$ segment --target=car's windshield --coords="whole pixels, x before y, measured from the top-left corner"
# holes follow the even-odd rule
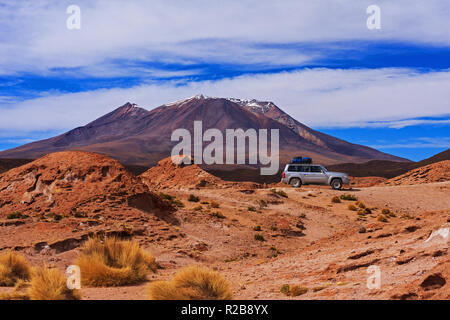
[[[323,166],[320,167],[322,168],[324,172],[325,172],[329,171]]]

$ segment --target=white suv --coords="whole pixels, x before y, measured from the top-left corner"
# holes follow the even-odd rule
[[[303,184],[313,184],[330,185],[334,189],[341,189],[344,184],[349,184],[349,178],[346,173],[334,172],[329,172],[324,166],[316,164],[287,164],[283,172],[281,182],[289,184],[293,187],[299,187]]]

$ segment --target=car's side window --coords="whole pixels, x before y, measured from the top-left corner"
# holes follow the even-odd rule
[[[301,166],[300,168],[300,172],[310,172],[310,167],[308,166]]]
[[[288,168],[288,172],[298,172],[298,167],[296,166],[289,166]]]
[[[321,168],[318,166],[314,166],[312,167],[311,168],[311,172],[319,173],[322,172]]]

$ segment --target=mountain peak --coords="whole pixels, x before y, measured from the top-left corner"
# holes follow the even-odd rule
[[[277,106],[272,102],[268,101],[261,101],[254,99],[245,99],[231,98],[226,99],[228,100],[248,109],[249,109],[254,112],[263,114],[269,111],[275,107]]]
[[[113,122],[122,119],[122,120],[140,118],[146,115],[149,111],[140,107],[134,103],[127,102],[123,105],[119,107],[111,112],[103,116],[88,124],[89,125],[101,125],[107,123]]]
[[[120,107],[115,110],[122,110],[133,111],[135,109],[142,109],[141,107],[134,103],[128,102],[126,103]]]
[[[116,115],[134,114],[139,113],[143,111],[147,112],[147,110],[146,110],[134,103],[126,102],[128,103],[126,103],[120,107],[111,112]]]

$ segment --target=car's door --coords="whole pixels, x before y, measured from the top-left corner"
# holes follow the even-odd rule
[[[310,166],[306,165],[302,165],[301,167],[300,165],[300,174],[302,175],[303,179],[303,183],[312,183],[312,179],[311,175]]]
[[[320,166],[311,166],[311,169],[310,178],[312,182],[310,183],[320,184],[324,184],[327,182],[327,178],[326,174],[322,169]]]

